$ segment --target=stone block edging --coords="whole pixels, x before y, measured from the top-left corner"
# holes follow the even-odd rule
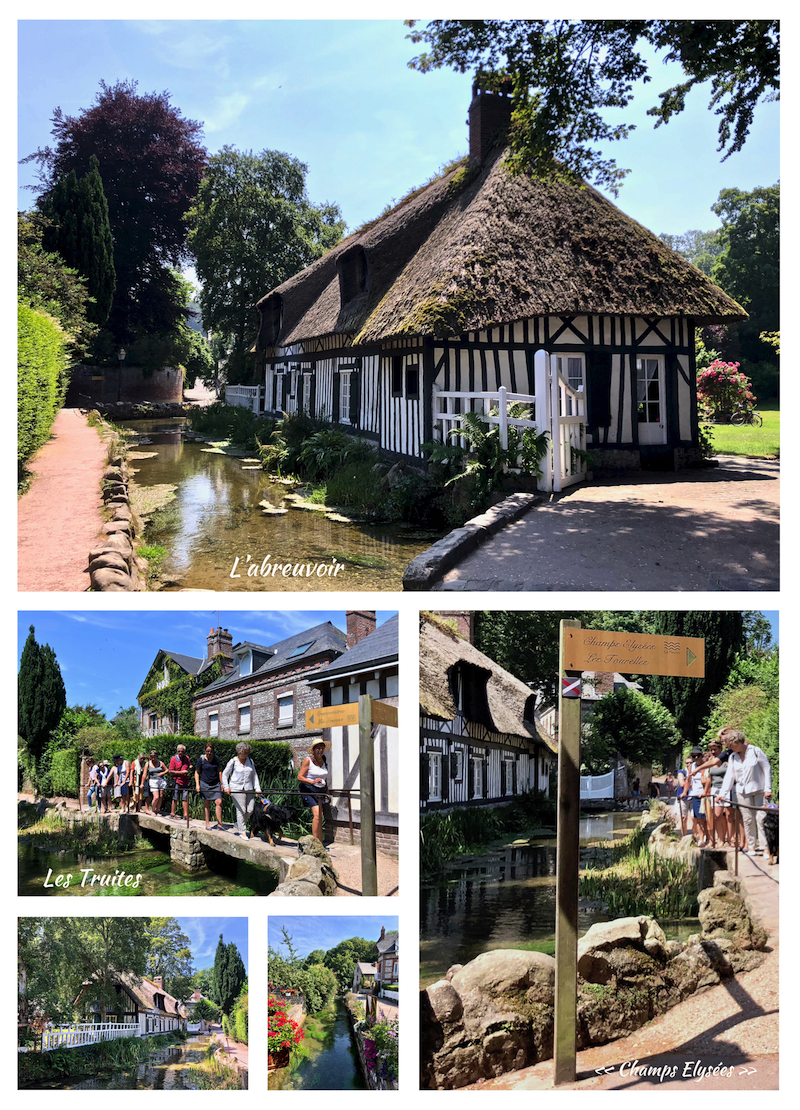
[[[428,589],[449,570],[487,538],[503,527],[524,515],[543,500],[540,495],[528,493],[514,493],[482,514],[473,518],[461,527],[454,530],[412,560],[404,573],[403,591],[420,591]]]

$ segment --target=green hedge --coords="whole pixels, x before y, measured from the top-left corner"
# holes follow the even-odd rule
[[[184,744],[192,765],[196,766],[199,756],[204,753],[207,738],[190,735],[164,735],[152,738],[142,737],[133,741],[111,740],[96,744],[91,749],[91,754],[97,759],[111,760],[116,753],[128,760],[136,759],[142,751],[148,753],[155,749],[166,765],[175,753],[178,744]],[[251,757],[256,767],[262,788],[275,779],[284,777],[292,759],[292,750],[288,743],[274,741],[248,741],[251,746]],[[236,753],[237,740],[213,739],[215,752],[223,769]],[[194,789],[194,771],[190,777],[190,786]],[[166,793],[171,795],[171,785],[167,785]]]
[[[18,309],[18,465],[19,469],[47,439],[58,411],[63,402],[67,383],[68,354],[66,336],[56,321],[49,316],[20,303]]]
[[[53,753],[50,772],[51,780],[51,791],[55,796],[66,797],[77,797],[79,784],[79,755],[75,749],[68,748]]]

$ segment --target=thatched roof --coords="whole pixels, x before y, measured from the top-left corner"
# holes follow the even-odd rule
[[[420,708],[423,714],[445,720],[454,720],[458,711],[454,700],[451,679],[452,670],[459,664],[468,664],[474,678],[485,681],[489,715],[494,732],[542,741],[552,751],[557,751],[557,745],[541,730],[536,727],[533,709],[535,695],[525,684],[495,663],[454,631],[439,623],[423,620],[420,633]]]
[[[499,152],[477,171],[461,165],[410,196],[385,215],[351,235],[321,259],[277,288],[283,302],[283,322],[277,344],[282,346],[329,334],[350,334],[359,344],[404,335],[424,335],[442,338],[535,316],[583,313],[616,315],[683,316],[707,323],[746,319],[745,311],[696,268],[591,187],[510,175]],[[337,261],[360,246],[366,252],[369,270],[369,289],[341,309]]]
[[[170,1016],[186,1017],[184,1004],[168,993],[164,987],[143,976],[138,976],[125,972],[112,972],[111,982],[118,986],[142,1009],[151,1011],[155,1010]],[[91,996],[92,985],[99,980],[99,975],[84,982],[75,1004],[87,995]],[[156,995],[163,995],[163,1004],[156,1008]]]

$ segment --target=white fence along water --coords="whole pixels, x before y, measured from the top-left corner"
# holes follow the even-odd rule
[[[229,405],[248,408],[257,415],[261,410],[261,402],[262,386],[228,385],[225,391],[225,402]]]
[[[72,1048],[125,1037],[140,1036],[138,1023],[129,1023],[84,1023],[54,1026],[46,1025],[42,1033],[42,1052],[58,1048]]]

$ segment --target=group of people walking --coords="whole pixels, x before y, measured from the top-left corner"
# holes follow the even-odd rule
[[[734,728],[723,727],[705,749],[699,745],[692,748],[687,764],[674,775],[670,772],[666,777],[664,785],[668,796],[676,799],[682,835],[686,835],[689,818],[691,822],[690,830],[699,847],[721,847],[738,845],[745,854],[760,855],[768,852],[765,824],[766,812],[772,805],[772,780],[769,760],[761,749],[747,742],[742,731]]]

